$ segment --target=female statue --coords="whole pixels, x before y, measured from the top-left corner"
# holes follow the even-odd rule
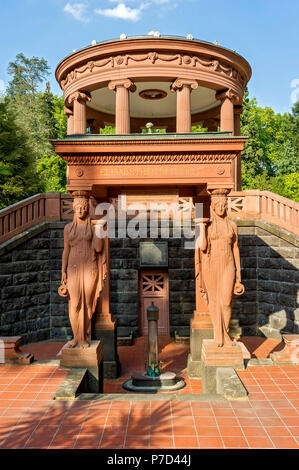
[[[58,291],[61,296],[69,296],[69,317],[73,333],[73,339],[66,344],[66,347],[73,348],[77,346],[86,349],[89,345],[87,339],[89,335],[91,325],[91,321],[106,275],[106,263],[103,239],[96,236],[95,231],[95,225],[91,220],[89,214],[89,197],[87,192],[81,191],[75,191],[73,204],[74,214],[73,222],[66,225],[64,229],[64,249],[62,259],[62,274],[61,285]]]
[[[201,271],[202,277],[200,289],[202,295],[208,304],[214,331],[214,342],[219,347],[232,344],[233,342],[228,333],[232,309],[233,294],[240,295],[244,293],[244,287],[241,283],[241,279],[240,258],[238,246],[238,234],[236,224],[227,218],[227,190],[218,190],[212,191],[211,200],[211,217],[207,226],[204,222],[203,240],[200,248],[201,260]]]

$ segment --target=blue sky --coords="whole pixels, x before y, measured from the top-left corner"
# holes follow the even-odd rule
[[[90,45],[93,39],[100,41],[112,38],[117,38],[123,33],[130,35],[146,34],[152,29],[158,30],[161,34],[185,36],[189,32],[196,38],[212,42],[216,39],[222,46],[235,50],[246,58],[252,67],[253,74],[249,84],[250,95],[256,97],[261,106],[270,106],[277,112],[289,112],[295,97],[299,100],[299,53],[298,42],[299,20],[299,0],[293,0],[136,0],[0,0],[0,16],[1,20],[0,37],[1,41],[0,58],[0,90],[10,80],[6,72],[8,64],[20,51],[28,57],[36,56],[45,58],[52,69],[50,79],[52,91],[57,94],[62,94],[54,76],[55,68],[59,61],[74,50]]]

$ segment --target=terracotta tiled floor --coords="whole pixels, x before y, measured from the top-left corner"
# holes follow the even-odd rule
[[[99,401],[73,402],[53,401],[53,395],[68,372],[50,364],[39,365],[33,364],[29,366],[0,366],[0,448],[198,448],[299,448],[299,365],[249,367],[238,374],[249,392],[249,400],[225,402],[209,401],[191,401],[186,395],[186,401]],[[145,338],[137,340],[133,347],[120,347],[119,351],[123,369],[122,377],[114,381],[105,381],[105,391],[124,392],[119,388],[122,381],[129,376],[131,370],[141,370],[144,366]],[[161,359],[168,370],[175,371],[186,379],[185,370],[188,346],[172,344],[168,338],[161,338]],[[279,347],[278,342],[256,338],[242,338],[253,357],[265,357],[274,349]],[[50,342],[31,345],[22,348],[33,353],[37,359],[47,359],[56,355],[63,344]],[[200,380],[188,380],[183,393],[200,393]]]

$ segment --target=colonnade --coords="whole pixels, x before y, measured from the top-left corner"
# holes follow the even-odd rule
[[[177,108],[176,109],[176,133],[186,133],[191,132],[191,94],[198,86],[197,80],[191,80],[178,78],[171,84],[171,91],[176,93]],[[129,78],[124,79],[114,80],[108,83],[108,88],[116,93],[116,105],[115,120],[116,134],[130,134],[130,94],[136,90],[136,86]],[[234,135],[240,135],[240,116],[242,112],[242,106],[239,105],[239,97],[232,90],[228,89],[216,93],[216,99],[221,101],[220,114],[220,130],[224,132],[230,132]],[[68,103],[65,109],[65,113],[68,117],[67,131],[68,135],[73,134],[86,134],[86,102],[91,101],[91,97],[88,92],[78,91],[68,97]]]

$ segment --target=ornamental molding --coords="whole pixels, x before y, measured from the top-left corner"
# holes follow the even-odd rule
[[[177,78],[173,83],[170,88],[172,92],[176,92],[179,88],[179,90],[183,88],[185,86],[190,87],[191,91],[197,89],[198,87],[198,82],[195,80],[181,79],[183,78]]]
[[[182,153],[172,154],[143,154],[103,155],[78,155],[62,156],[69,166],[94,165],[134,165],[167,164],[187,164],[207,162],[211,163],[230,162],[236,157],[236,153],[224,153],[188,153],[180,154]],[[81,167],[79,169],[83,171]]]
[[[69,104],[73,103],[74,100],[81,102],[91,101],[91,96],[89,92],[75,91],[77,92],[72,93],[68,98],[68,102]]]
[[[136,91],[136,87],[134,83],[128,78],[126,79],[113,80],[109,82],[108,87],[111,91],[112,90],[116,91],[118,87],[123,87],[131,91],[131,92],[135,92]]]
[[[64,80],[61,80],[60,84],[63,91],[73,82],[82,76],[86,76],[90,74],[96,73],[101,69],[125,68],[136,63],[148,63],[154,66],[163,63],[172,63],[177,66],[190,67],[190,69],[212,71],[222,76],[226,76],[235,80],[244,88],[246,84],[245,78],[234,68],[215,58],[208,59],[202,55],[185,55],[176,53],[167,55],[156,52],[149,52],[145,54],[128,54],[112,56],[106,58],[93,61],[89,61],[85,64],[69,72]]]
[[[216,93],[216,99],[222,101],[229,99],[234,104],[240,104],[241,101],[239,95],[235,93],[232,89],[230,89],[226,90],[220,91]]]

